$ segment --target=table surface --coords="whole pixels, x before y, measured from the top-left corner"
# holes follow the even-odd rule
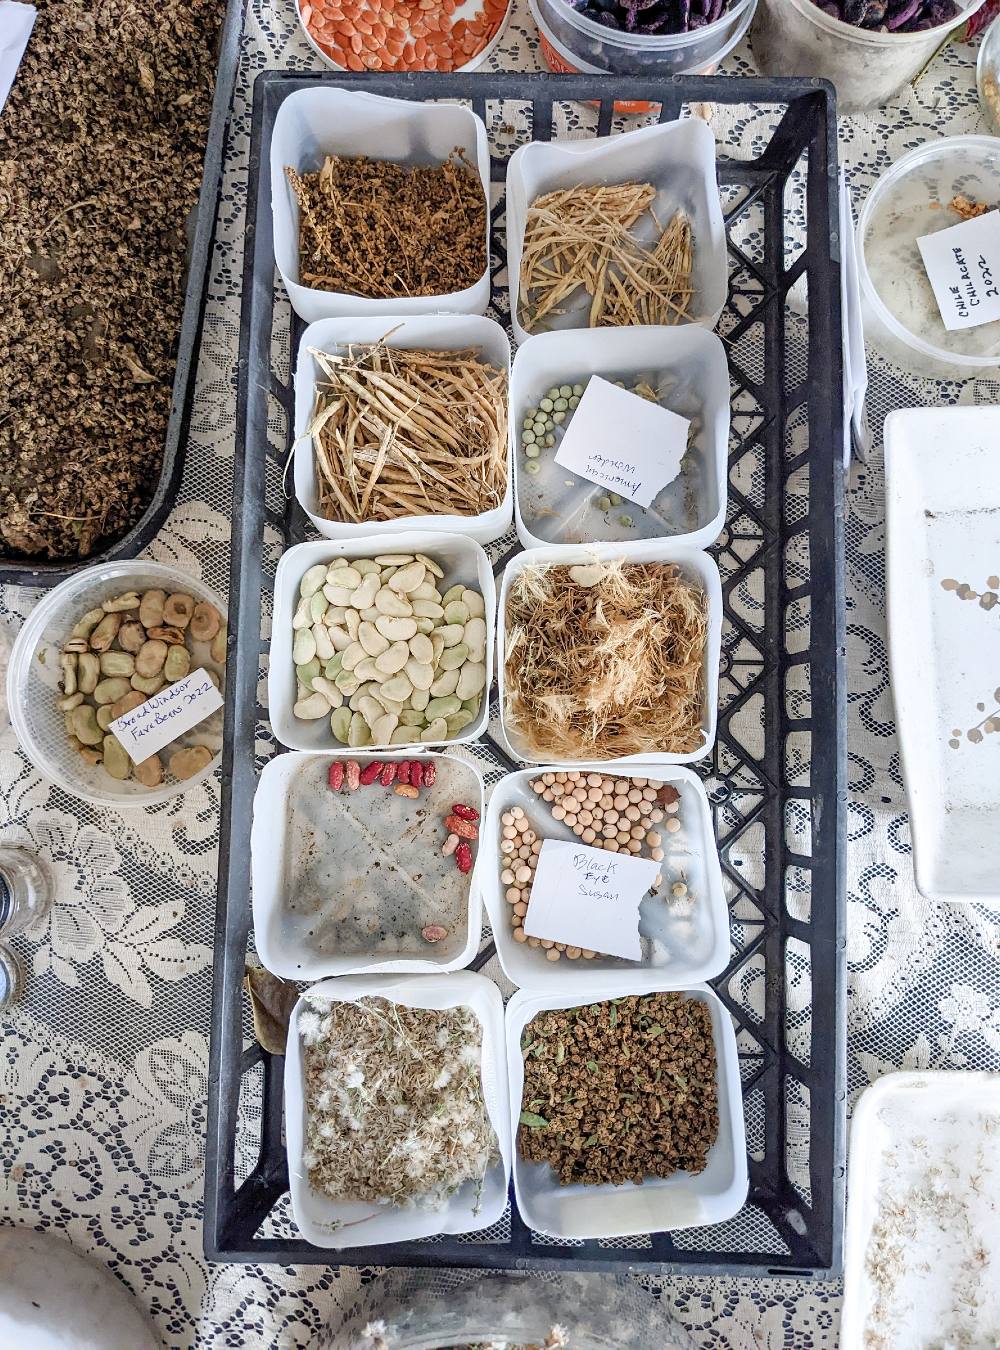
[[[20,752],[9,728],[0,738],[0,839],[25,843],[45,860],[55,877],[56,901],[46,920],[16,943],[27,972],[25,997],[4,1025],[0,1105],[3,1219],[53,1230],[115,1270],[150,1314],[167,1347],[300,1347],[351,1303],[361,1282],[353,1270],[207,1265],[202,1254],[201,1213],[219,791],[217,779],[144,813],[121,813],[83,805],[46,781]],[[887,664],[884,592],[884,493],[880,438],[868,462],[852,467],[847,518],[848,743],[849,1071],[851,1098],[880,1074],[899,1068],[1000,1068],[1000,1016],[989,992],[1000,986],[1000,917],[984,908],[933,904],[916,893]],[[233,119],[187,464],[178,502],[148,556],[193,572],[226,593],[243,226],[252,80],[262,68],[318,68],[296,27],[291,0],[251,0]],[[833,1346],[837,1342],[839,1285],[690,1278],[661,1281],[681,1322],[706,1346]],[[917,88],[887,110],[841,119],[840,146],[857,202],[894,158],[932,136],[989,130],[976,100],[973,48],[954,45],[936,60]],[[938,402],[996,402],[1000,387],[989,381],[936,384],[905,375],[871,354],[869,413],[876,434],[889,408]],[[526,0],[518,0],[491,65],[498,70],[540,67]],[[752,129],[736,108],[712,119],[717,138],[734,154],[748,153]],[[0,614],[15,630],[38,598],[36,591],[0,588]],[[753,73],[745,47],[724,63],[727,73]]]

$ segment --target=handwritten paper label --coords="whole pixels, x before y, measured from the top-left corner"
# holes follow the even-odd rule
[[[555,462],[584,478],[645,508],[677,475],[687,447],[690,421],[644,398],[624,390],[598,376],[592,376],[555,455]]]
[[[982,325],[1000,319],[1000,210],[996,210],[917,239],[917,243],[946,329],[953,331]]]
[[[204,669],[198,669],[150,697],[136,708],[111,722],[109,729],[117,738],[135,763],[141,763],[222,707],[224,699]]]
[[[21,3],[17,0],[0,0],[0,110],[3,109],[30,37],[36,17],[35,5]]]
[[[633,960],[642,959],[639,932],[639,905],[645,893],[651,888],[660,869],[656,862],[567,842],[546,839],[541,848],[523,927],[527,935]]]

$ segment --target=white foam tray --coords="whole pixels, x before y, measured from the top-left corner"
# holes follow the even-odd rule
[[[422,297],[375,299],[317,289],[299,284],[299,207],[284,170],[288,165],[302,172],[319,171],[326,156],[362,156],[416,166],[444,163],[457,147],[472,166],[477,166],[487,204],[490,200],[490,159],[485,124],[471,110],[457,105],[414,102],[336,88],[310,88],[292,93],[282,102],[273,126],[270,160],[275,260],[295,312],[309,324],[323,318],[354,316],[435,314],[442,311],[466,314],[484,314],[490,299],[489,246],[490,218],[486,211],[486,268],[474,284],[461,291]]]
[[[526,1162],[520,1157],[516,1141],[524,1082],[521,1036],[524,1028],[538,1012],[556,1008],[571,1008],[629,994],[658,992],[673,987],[651,973],[641,989],[625,988],[614,972],[595,973],[589,989],[576,992],[517,991],[506,1006],[506,1027],[512,1134],[514,1139],[513,1179],[518,1208],[524,1222],[538,1232],[569,1239],[611,1238],[720,1223],[736,1214],[745,1202],[748,1188],[745,1130],[737,1046],[731,1018],[716,995],[708,987],[696,986],[682,990],[689,997],[704,1000],[710,1009],[716,1049],[719,1133],[701,1174],[677,1173],[667,1178],[647,1178],[642,1185],[560,1185],[548,1164]]]
[[[375,760],[399,762],[414,756],[396,751],[342,755],[279,754],[264,766],[254,798],[251,843],[252,904],[256,950],[264,966],[279,977],[299,981],[359,973],[441,973],[466,967],[478,951],[481,933],[481,901],[475,875],[481,846],[476,844],[473,872],[460,874],[453,857],[442,857],[439,849],[448,835],[442,821],[456,800],[483,812],[483,782],[475,764],[451,755],[434,755],[438,781],[415,801],[376,784],[334,794],[326,781],[330,764],[353,756],[364,767]],[[338,950],[337,928],[346,922],[372,934],[369,946],[349,952]],[[420,928],[430,923],[448,927],[448,937],[433,946],[420,939]],[[392,955],[394,943],[411,955]]]
[[[505,1050],[503,1005],[499,990],[491,980],[466,970],[445,975],[379,976],[347,976],[315,984],[296,1004],[289,1022],[284,1081],[285,1133],[293,1217],[304,1238],[318,1247],[339,1249],[423,1239],[437,1234],[481,1231],[497,1222],[505,1212],[511,1167],[511,1135]],[[302,1162],[305,1132],[305,1101],[298,1021],[308,993],[343,1002],[376,995],[410,1007],[443,1009],[469,1005],[483,1026],[482,1083],[487,1111],[497,1137],[500,1159],[487,1173],[481,1192],[474,1181],[466,1182],[441,1209],[384,1207],[358,1201],[340,1201],[312,1190]]]
[[[691,220],[694,245],[692,322],[714,329],[729,293],[725,229],[716,174],[715,138],[705,122],[696,117],[611,136],[573,141],[534,141],[516,150],[508,163],[506,201],[508,264],[512,326],[518,344],[529,336],[519,318],[519,280],[528,207],[536,198],[548,192],[580,185],[617,184],[635,180],[652,183],[658,191],[652,209],[664,226],[678,209],[686,210]],[[561,314],[547,316],[547,325],[558,330],[588,326],[589,297],[564,307]],[[643,223],[650,240],[656,229],[647,216]]]
[[[352,343],[375,343],[385,336],[387,347],[409,349],[420,348],[438,351],[476,350],[480,358],[510,377],[510,345],[505,331],[494,320],[476,315],[437,315],[407,319],[388,317],[322,320],[307,327],[300,342],[294,377],[295,406],[294,425],[294,493],[316,530],[326,538],[349,539],[367,535],[390,534],[405,530],[434,530],[459,532],[485,546],[511,528],[513,505],[510,453],[508,446],[507,487],[501,505],[475,516],[446,514],[405,517],[383,522],[374,521],[357,524],[334,521],[318,514],[319,501],[314,450],[308,431],[314,410],[316,385],[323,374],[310,348],[332,353]]]
[[[699,328],[654,326],[545,332],[527,339],[515,355],[510,391],[510,435],[515,491],[515,517],[518,536],[524,548],[561,544],[634,541],[640,537],[670,538],[678,546],[703,548],[716,540],[725,522],[730,421],[730,383],[725,351],[720,338]],[[528,475],[520,438],[524,416],[555,385],[585,383],[592,374],[633,385],[641,377],[663,392],[661,405],[701,423],[684,456],[681,474],[659,494],[648,511],[626,500],[606,516],[593,505],[607,491],[554,462],[559,446],[543,451],[537,461],[543,468],[537,476]],[[617,523],[622,512],[634,520],[631,528]]]
[[[644,765],[641,773],[635,764],[623,761],[583,765],[585,770],[626,777],[651,777],[673,785],[680,793],[681,830],[672,835],[662,825],[652,827],[661,833],[666,857],[661,867],[664,881],[657,895],[644,897],[640,907],[639,933],[648,940],[646,958],[638,963],[607,957],[549,962],[544,951],[515,941],[500,875],[503,860],[499,850],[500,816],[512,806],[522,806],[539,837],[573,842],[577,837],[563,823],[553,819],[549,806],[533,790],[530,783],[546,769],[532,769],[506,775],[493,790],[480,835],[478,870],[479,886],[486,905],[501,966],[514,985],[557,993],[588,989],[595,978],[614,978],[623,989],[634,992],[645,988],[651,976],[668,980],[677,989],[711,978],[725,968],[730,951],[728,915],[707,793],[693,771],[663,762]],[[695,904],[689,917],[672,915],[665,896],[682,868]]]
[[[502,737],[513,755],[529,764],[540,765],[548,762],[531,753],[520,737],[510,729],[507,721],[505,687],[506,602],[512,580],[529,564],[549,563],[567,566],[620,558],[628,562],[654,562],[675,563],[689,580],[696,581],[706,593],[708,604],[708,629],[706,637],[704,676],[705,695],[702,724],[703,744],[697,750],[683,754],[671,754],[662,749],[623,758],[616,762],[636,764],[682,764],[694,762],[708,754],[714,744],[717,727],[719,671],[722,625],[722,590],[718,566],[705,552],[675,546],[669,541],[645,540],[630,544],[607,544],[580,546],[549,546],[526,550],[514,557],[504,570],[500,593],[497,627],[499,699]],[[579,768],[591,760],[552,760],[560,769],[568,767]]]
[[[274,734],[282,744],[294,750],[350,752],[348,748],[334,738],[328,717],[307,721],[293,717],[297,681],[292,656],[292,619],[298,602],[301,579],[310,566],[342,556],[349,560],[395,553],[423,553],[439,563],[446,575],[437,585],[442,592],[460,581],[481,593],[485,606],[487,684],[483,692],[479,716],[459,734],[440,744],[448,746],[480,739],[489,720],[489,699],[495,625],[496,595],[493,571],[485,551],[472,539],[455,534],[414,531],[375,535],[368,534],[348,540],[301,543],[285,550],[276,569],[267,684],[269,715]],[[419,742],[411,746],[364,746],[365,753],[381,748],[415,752],[431,749],[430,743]]]
[[[1000,605],[985,609],[977,597],[1000,590],[1000,407],[947,407],[891,411],[884,430],[887,520],[887,587],[890,664],[918,890],[933,899],[1000,902],[1000,851],[996,827],[1000,814]],[[974,594],[964,600],[955,587],[965,583]],[[992,713],[997,731],[981,730]]]

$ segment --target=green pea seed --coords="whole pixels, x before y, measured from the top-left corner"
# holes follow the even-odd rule
[[[551,434],[547,434],[544,440],[544,445],[548,448],[554,447],[555,442],[555,437]]]
[[[543,398],[540,402],[539,406],[541,410],[547,413],[552,411],[553,404],[551,398]]]
[[[568,399],[573,392],[572,385],[564,384],[559,387],[558,392],[561,397]]]
[[[570,410],[574,410],[578,407],[580,400],[579,396],[574,394],[568,401],[568,406]]]
[[[534,429],[536,434],[544,434],[546,427],[546,418],[540,417],[534,422]]]
[[[533,429],[529,430],[525,430],[522,435],[522,443],[529,445],[534,443],[536,437]]]
[[[527,458],[531,460],[537,459],[540,455],[540,448],[537,444],[526,447],[525,453]]]
[[[617,506],[621,504],[622,499],[619,495],[614,493],[610,493],[610,501],[613,506]]]
[[[565,421],[566,417],[565,411],[558,411],[553,414],[553,423],[556,425],[560,425]]]
[[[619,518],[619,524],[623,527],[627,528],[633,526],[633,520],[631,516],[623,513]]]
[[[584,392],[584,386],[581,384],[574,384],[572,387],[572,394],[578,397],[582,396]]]
[[[603,512],[608,512],[611,508],[611,503],[608,496],[601,496],[596,500],[595,505],[597,509]]]
[[[565,411],[568,405],[567,399],[563,397],[558,397],[554,402],[554,408],[555,412]]]
[[[539,474],[541,466],[540,463],[537,459],[530,459],[525,465],[525,471],[533,476]]]
[[[557,397],[559,393],[558,386],[555,386],[547,391],[547,397],[553,400]]]

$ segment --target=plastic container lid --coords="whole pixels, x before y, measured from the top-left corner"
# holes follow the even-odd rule
[[[869,320],[874,319],[876,342],[880,331],[916,357],[973,375],[1000,365],[1000,321],[951,332],[945,328],[917,246],[917,238],[960,223],[961,216],[947,206],[957,195],[994,209],[1000,205],[1000,138],[988,136],[956,136],[929,143],[904,155],[876,182],[861,211],[857,231],[859,281]]]

